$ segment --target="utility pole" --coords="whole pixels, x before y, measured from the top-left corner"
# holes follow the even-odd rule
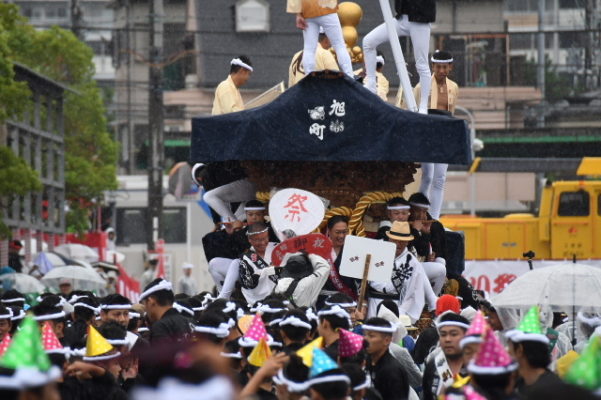
[[[545,39],[544,24],[545,0],[538,0],[538,24],[537,45],[537,86],[541,92],[542,96],[542,103],[537,114],[537,127],[544,127],[545,123],[544,105],[546,101],[545,84]]]
[[[81,31],[82,25],[82,20],[83,14],[78,0],[71,0],[70,5],[70,18],[71,30],[78,39],[83,40]]]
[[[161,65],[163,49],[163,0],[149,0],[150,15],[149,20],[149,58],[150,62],[149,71],[149,144],[148,167],[148,199],[147,246],[149,250],[154,250],[156,241],[163,238],[163,225],[162,221],[163,205],[163,182],[164,158],[163,135],[164,131],[163,122],[162,66]]]

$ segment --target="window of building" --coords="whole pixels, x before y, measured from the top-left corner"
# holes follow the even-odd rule
[[[583,190],[572,192],[567,192],[561,193],[559,201],[558,216],[588,216],[590,207],[590,198],[589,193]]]
[[[601,216],[601,194],[599,195],[598,196],[598,202],[597,207],[598,215]]]
[[[117,245],[143,244],[146,243],[147,227],[147,208],[117,208]],[[185,243],[187,227],[186,224],[186,208],[182,207],[171,207],[163,209],[164,239],[166,243]]]
[[[559,0],[559,8],[562,9],[573,9],[582,8],[585,2],[586,1],[578,0]]]
[[[563,49],[576,48],[580,48],[585,47],[586,43],[586,37],[587,33],[583,32],[578,32],[569,31],[565,32],[560,32],[558,36],[559,36],[559,47]]]
[[[235,8],[236,22],[236,32],[268,32],[270,29],[270,11],[269,4],[264,0],[239,0],[236,4]]]

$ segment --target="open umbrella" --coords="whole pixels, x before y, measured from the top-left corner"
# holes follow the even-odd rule
[[[56,247],[54,251],[66,257],[74,259],[79,259],[84,260],[90,262],[98,261],[98,254],[95,250],[88,246],[80,244],[74,243],[68,243]]]
[[[21,273],[15,273],[13,274],[5,274],[0,276],[0,281],[5,281],[7,280],[11,282],[11,288],[17,290],[22,293],[26,294],[35,293],[40,293],[44,292],[45,288],[44,284],[34,277],[33,276]]]
[[[52,263],[53,267],[61,266],[70,265],[70,263],[68,257],[66,257],[58,253],[52,252],[45,252],[46,256],[51,263]]]
[[[556,265],[537,269],[527,272],[513,281],[499,294],[491,299],[496,308],[526,309],[534,305],[539,305],[542,309],[547,308],[553,311],[601,311],[601,268],[575,263],[564,263]]]
[[[42,282],[54,289],[58,289],[60,281],[68,280],[71,283],[74,290],[97,290],[103,287],[106,282],[94,269],[78,266],[62,266],[54,268],[50,271],[42,278]]]

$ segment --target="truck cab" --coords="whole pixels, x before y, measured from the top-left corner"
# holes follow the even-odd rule
[[[575,255],[577,259],[596,258],[601,258],[601,181],[567,181],[565,182],[555,182],[552,186],[552,200],[550,206],[550,219],[549,224],[551,257],[555,259],[571,258]],[[546,218],[541,214],[541,223]],[[543,208],[541,203],[541,212]],[[543,201],[545,197],[543,193]]]
[[[450,229],[464,232],[466,250],[465,259],[486,260],[502,259],[514,260],[523,258],[522,254],[532,249],[536,254],[537,259],[570,259],[574,256],[579,259],[601,258],[601,180],[592,181],[559,181],[548,185],[543,189],[538,217],[532,214],[510,214],[502,218],[482,218],[466,216],[444,216],[440,221]]]

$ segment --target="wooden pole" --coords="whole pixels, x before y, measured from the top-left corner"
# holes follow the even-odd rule
[[[367,254],[365,262],[362,281],[360,289],[359,302],[358,300],[357,309],[362,311],[363,307],[363,303],[365,299],[366,292],[368,279],[369,269],[370,264],[371,260],[371,254]]]

